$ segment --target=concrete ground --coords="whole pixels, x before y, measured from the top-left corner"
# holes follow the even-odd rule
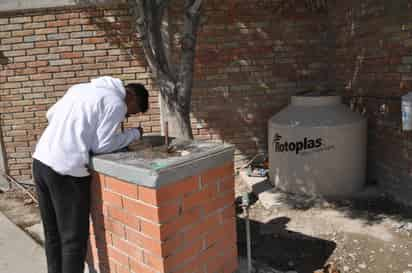
[[[364,193],[352,200],[331,201],[314,199],[304,199],[251,185],[256,191],[250,210],[253,264],[257,273],[311,273],[330,261],[337,264],[341,272],[383,273],[412,273],[412,214],[410,208],[404,208],[372,190]],[[46,273],[46,264],[43,250],[38,242],[42,242],[42,233],[38,208],[28,202],[24,195],[17,192],[0,193],[0,272],[17,273]],[[244,215],[238,206],[238,246],[240,257],[240,267],[237,273],[246,273],[245,224]],[[236,179],[236,193],[238,198],[243,193],[251,190],[249,185],[240,179]]]
[[[38,244],[27,234],[8,219],[4,214],[0,212],[0,272],[19,273],[46,273],[46,262],[43,248]]]
[[[410,208],[403,207],[380,193],[378,189],[372,187],[348,200],[336,200],[312,199],[283,193],[273,190],[270,185],[240,175],[236,182],[236,190],[239,197],[243,192],[254,191],[250,215],[252,246],[252,254],[259,273],[280,272],[286,272],[311,273],[329,262],[337,264],[341,272],[384,273],[412,273],[412,212]],[[245,257],[245,221],[243,212],[238,211],[238,236],[240,255]]]

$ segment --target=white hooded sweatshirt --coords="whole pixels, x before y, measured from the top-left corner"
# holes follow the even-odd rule
[[[94,79],[89,83],[75,85],[70,88],[63,97],[54,104],[47,112],[48,125],[37,144],[33,157],[48,166],[61,175],[68,175],[76,177],[89,176],[88,168],[90,153],[108,153],[125,147],[140,136],[138,129],[130,129],[120,134],[117,129],[127,113],[127,107],[125,103],[126,92],[120,80],[106,76]]]

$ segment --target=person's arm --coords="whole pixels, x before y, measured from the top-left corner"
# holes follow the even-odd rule
[[[118,132],[117,128],[119,124],[124,118],[127,110],[125,105],[116,104],[118,105],[112,105],[109,107],[105,107],[103,117],[100,121],[100,123],[97,128],[96,134],[97,138],[95,142],[92,146],[92,152],[96,154],[103,153],[109,153],[120,149],[127,146],[134,140],[139,138],[140,136],[139,130],[135,129],[128,129],[123,132]]]

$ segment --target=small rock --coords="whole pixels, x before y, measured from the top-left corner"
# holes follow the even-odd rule
[[[368,268],[367,267],[366,264],[362,263],[363,264],[359,264],[358,267],[364,269]]]
[[[412,268],[412,264],[408,264],[407,267]]]
[[[288,264],[289,267],[293,267],[295,265],[293,261],[289,261]]]
[[[347,272],[351,269],[347,266],[344,266],[343,269],[343,271]]]

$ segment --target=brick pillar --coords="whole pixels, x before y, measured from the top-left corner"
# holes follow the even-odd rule
[[[98,272],[103,273],[144,273],[149,272],[154,273],[193,272],[206,273],[233,273],[237,268],[236,227],[235,223],[233,162],[228,162],[221,166],[210,169],[193,176],[157,188],[150,188],[124,181],[98,173],[94,173],[92,185],[92,217],[89,258]]]

